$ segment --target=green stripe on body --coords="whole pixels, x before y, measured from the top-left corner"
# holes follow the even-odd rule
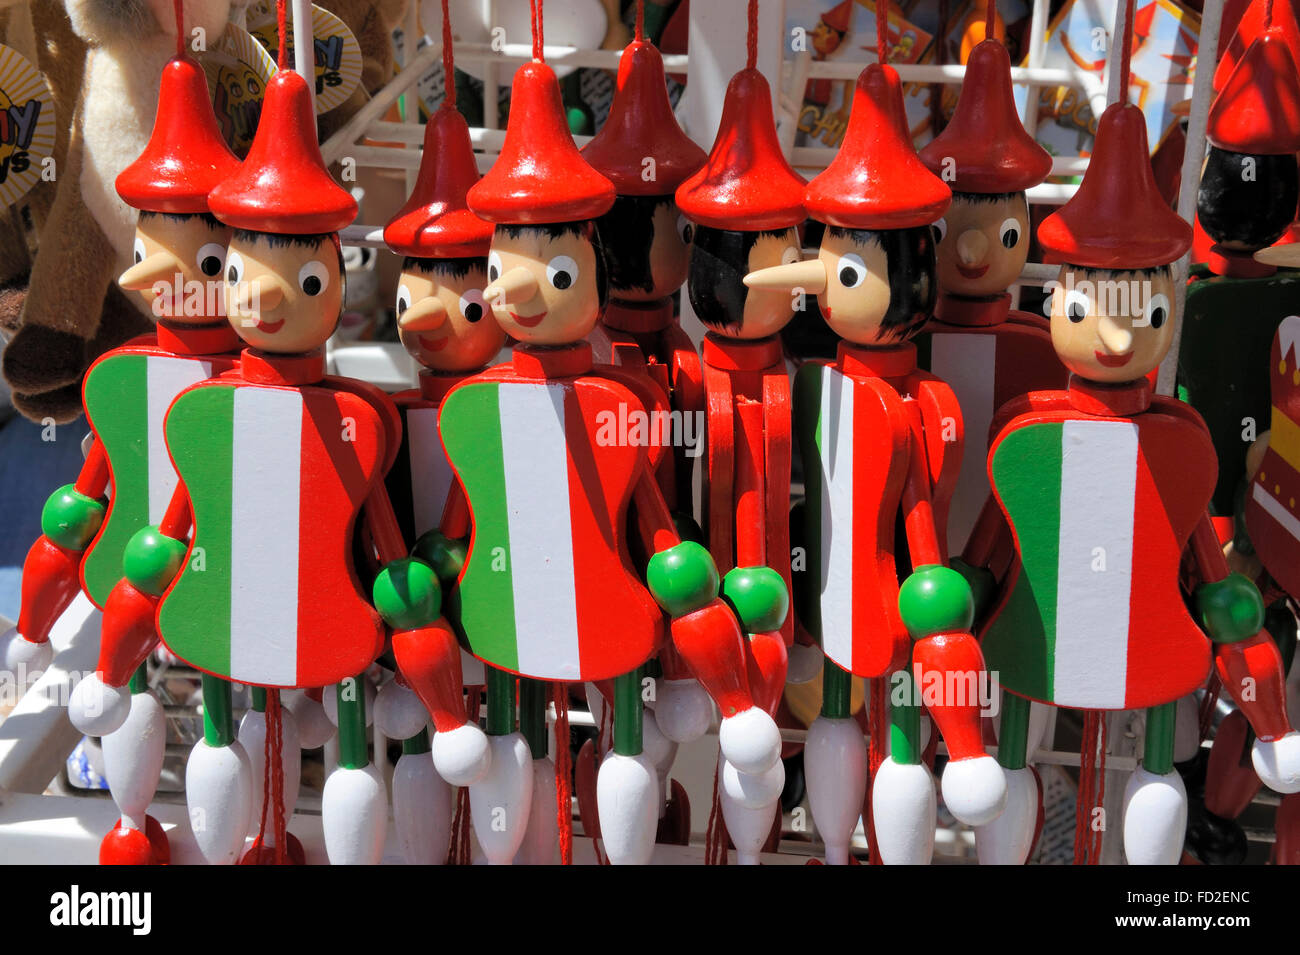
[[[1008,512],[1013,515],[1022,568],[1008,600],[985,634],[982,644],[988,669],[998,671],[1002,685],[1024,695],[1047,702],[1054,700],[1054,652],[1057,608],[1063,425],[1059,422],[1026,426],[1008,435],[997,448],[992,461],[992,480]]]
[[[200,387],[178,398],[168,414],[166,432],[168,444],[180,475],[189,492],[194,513],[196,533],[191,561],[182,570],[180,581],[161,606],[158,629],[169,647],[192,664],[221,676],[229,676],[230,662],[233,447],[234,438],[232,422],[235,387],[222,385]],[[202,547],[203,571],[193,569],[198,547]]]
[[[99,362],[86,378],[84,393],[85,408],[112,466],[112,508],[97,543],[86,555],[83,566],[84,578],[88,594],[96,604],[102,606],[112,589],[123,576],[123,554],[127,543],[136,532],[149,523],[149,466],[147,370],[148,356],[140,354],[114,355]]]
[[[452,392],[443,403],[438,423],[448,457],[457,469],[467,493],[474,518],[472,558],[453,596],[461,629],[475,655],[497,667],[513,671],[518,670],[518,652],[509,531],[509,503],[506,498],[498,383],[483,383],[461,387]]]

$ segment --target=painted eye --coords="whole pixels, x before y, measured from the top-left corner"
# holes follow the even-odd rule
[[[857,288],[866,280],[867,270],[863,259],[855,254],[847,254],[840,257],[837,263],[836,272],[839,282],[847,289]]]
[[[226,270],[227,280],[229,284],[236,284],[241,281],[245,273],[245,266],[241,256],[236,252],[231,252],[227,254],[226,265]]]
[[[932,229],[936,244],[941,243],[947,235],[947,226],[946,219],[941,218],[932,224]]]
[[[1163,293],[1156,293],[1146,305],[1145,316],[1151,327],[1159,329],[1166,322],[1170,313],[1170,305],[1168,297]]]
[[[1005,248],[1010,249],[1014,248],[1019,242],[1021,234],[1021,226],[1018,220],[1014,218],[1007,218],[1001,225],[999,230],[1000,240]]]
[[[499,279],[503,271],[502,261],[498,252],[490,252],[488,259],[488,276],[490,281],[494,282]]]
[[[310,261],[302,266],[298,275],[298,282],[300,287],[307,296],[315,296],[324,291],[328,284],[329,274],[325,264],[319,261]]]
[[[468,291],[459,298],[459,308],[462,315],[468,322],[475,323],[482,319],[486,312],[487,306],[481,290],[473,289]]]
[[[791,246],[782,251],[781,264],[786,265],[797,263],[801,260],[801,253],[799,248]]]
[[[679,215],[677,221],[677,231],[684,244],[690,245],[693,240],[694,234],[694,224],[684,215]]]
[[[396,315],[399,320],[411,305],[412,295],[408,287],[403,284],[399,286],[396,301]]]
[[[198,250],[196,261],[200,270],[205,276],[212,277],[218,276],[223,272],[226,248],[218,243],[206,243]]]
[[[135,264],[141,263],[146,256],[146,250],[144,242],[142,238],[136,237],[134,241],[133,250],[133,259]]]
[[[578,276],[578,266],[575,260],[568,256],[560,255],[548,261],[546,269],[547,279],[554,288],[561,291],[569,289],[575,282]]]
[[[1077,290],[1071,290],[1066,293],[1064,313],[1072,323],[1081,323],[1090,311],[1090,302],[1087,296]]]

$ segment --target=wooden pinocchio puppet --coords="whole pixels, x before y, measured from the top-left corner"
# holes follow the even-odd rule
[[[1064,388],[1068,375],[1053,351],[1046,318],[1011,309],[1010,288],[1027,262],[1031,240],[1027,189],[1042,182],[1050,171],[1052,158],[1024,129],[1015,110],[1007,49],[996,39],[986,39],[972,50],[954,116],[943,132],[920,151],[922,161],[953,190],[953,203],[937,223],[936,261],[939,292],[932,319],[917,342],[923,365],[947,383],[959,399],[965,428],[965,445],[960,473],[947,516],[948,552],[960,554],[989,494],[985,467],[988,428],[998,407],[1032,390]]]
[[[1296,29],[1292,22],[1285,31],[1278,22],[1256,36],[1227,74],[1216,73],[1216,81],[1223,77],[1207,121],[1208,154],[1201,174],[1197,205],[1199,225],[1213,242],[1205,266],[1193,266],[1188,284],[1178,364],[1178,384],[1206,423],[1219,458],[1220,473],[1213,500],[1214,513],[1225,518],[1235,513],[1247,449],[1266,425],[1270,407],[1267,383],[1261,375],[1241,375],[1238,370],[1264,368],[1279,322],[1296,311],[1295,301],[1300,292],[1300,274],[1293,266],[1279,269],[1253,256],[1285,235],[1295,218],[1300,185],[1296,154],[1300,149],[1300,76],[1297,71],[1298,52],[1286,37]],[[1278,3],[1275,20],[1295,18],[1289,4]]]
[[[1186,403],[1153,394],[1148,375],[1168,352],[1174,323],[1171,264],[1191,247],[1191,228],[1164,203],[1152,176],[1143,114],[1131,104],[1113,104],[1102,116],[1089,169],[1076,196],[1040,226],[1039,238],[1049,261],[1064,263],[1052,299],[1051,330],[1057,353],[1072,373],[1067,390],[1034,393],[1009,403],[996,418],[987,469],[999,509],[986,508],[969,552],[987,554],[999,519],[1010,529],[1018,553],[981,638],[988,667],[999,672],[1004,691],[998,760],[1008,771],[1010,798],[1002,818],[976,832],[982,861],[1022,863],[1032,840],[1038,801],[1024,761],[1029,700],[1092,711],[1147,709],[1143,757],[1125,790],[1124,845],[1129,863],[1176,863],[1181,855],[1186,819],[1186,791],[1173,763],[1175,701],[1204,684],[1213,656],[1221,681],[1255,728],[1254,764],[1262,780],[1282,793],[1300,789],[1300,739],[1287,722],[1282,663],[1275,643],[1262,628],[1265,609],[1253,583],[1229,571],[1206,510],[1216,480],[1215,454],[1202,420]],[[1200,585],[1194,596],[1199,621],[1192,618],[1179,586],[1179,564],[1189,547]]]
[[[957,477],[962,451],[961,411],[949,386],[917,366],[913,337],[928,319],[935,297],[934,223],[950,205],[950,189],[921,164],[907,136],[899,76],[889,65],[870,64],[858,78],[847,134],[833,163],[808,186],[803,204],[826,227],[818,259],[758,271],[745,278],[750,288],[815,293],[828,325],[841,338],[836,361],[807,363],[796,376],[795,417],[805,469],[808,510],[805,520],[811,590],[801,621],[820,641],[826,657],[822,713],[809,729],[804,761],[811,805],[831,863],[844,864],[867,784],[867,747],[849,709],[851,675],[879,681],[872,691],[882,700],[887,682],[890,699],[890,751],[872,781],[872,814],[877,845],[885,863],[924,863],[931,857],[936,813],[934,782],[921,757],[920,716],[923,701],[950,750],[942,785],[946,806],[957,818],[972,825],[987,822],[999,813],[1007,795],[1002,771],[982,746],[977,688],[985,673],[980,649],[970,631],[974,609],[970,586],[946,562],[943,515]],[[908,553],[895,555],[895,529],[901,519]]]
[[[702,447],[704,400],[700,360],[696,347],[680,326],[673,297],[686,280],[693,226],[681,216],[675,201],[675,189],[705,162],[705,154],[678,126],[669,101],[662,59],[657,48],[639,33],[619,59],[618,86],[605,125],[582,151],[583,159],[614,184],[616,195],[612,208],[597,220],[597,231],[605,251],[610,293],[593,340],[607,339],[612,364],[645,371],[666,392],[677,423],[669,435],[672,452],[664,455],[657,474],[668,506],[679,520],[691,512],[692,469]],[[668,645],[660,657],[664,677],[657,687],[653,717],[671,741],[685,743],[703,734],[712,716],[711,703]],[[642,0],[638,0],[638,32],[641,28]]]
[[[420,169],[411,196],[384,229],[385,244],[404,259],[395,300],[400,340],[422,367],[417,388],[393,396],[404,420],[402,445],[387,482],[397,517],[409,539],[417,540],[414,553],[431,564],[442,582],[454,580],[463,562],[464,547],[445,549],[438,530],[453,478],[439,439],[437,416],[442,399],[453,386],[485,368],[502,347],[506,336],[483,299],[492,226],[467,209],[466,192],[479,178],[466,121],[456,108],[454,84],[447,84],[447,100],[427,121]],[[443,685],[448,672],[441,664],[441,654],[460,655],[459,645],[440,634],[436,645],[422,631],[419,644],[411,639],[395,640],[393,647],[400,677],[380,690],[375,717],[388,735],[403,739],[403,754],[393,772],[394,822],[409,863],[442,863],[451,833],[451,795],[447,785],[464,786],[478,782],[489,768],[487,749],[466,763],[463,750],[448,747],[440,731],[430,744],[426,724],[431,716],[436,730],[455,730],[464,720],[446,716],[442,693],[459,699],[460,691]],[[452,77],[450,26],[444,30],[444,68]],[[422,702],[410,706],[408,686]],[[553,831],[555,805],[549,807]]]
[[[531,797],[527,747],[514,732],[514,673],[533,681],[615,680],[615,751],[602,763],[597,784],[602,835],[612,862],[646,862],[654,846],[658,789],[654,767],[641,752],[639,670],[664,641],[664,610],[669,611],[673,645],[721,708],[723,751],[746,772],[763,774],[779,761],[780,739],[774,721],[752,701],[740,628],[732,610],[719,597],[718,572],[704,547],[679,540],[643,443],[618,434],[611,422],[644,413],[656,390],[645,377],[594,364],[586,338],[598,319],[606,281],[593,222],[613,205],[614,187],[581,158],[566,127],[556,76],[541,60],[541,34],[534,33],[534,60],[515,71],[511,117],[501,155],[489,173],[468,193],[471,210],[495,224],[485,294],[497,320],[516,341],[511,362],[454,386],[442,402],[439,421],[444,447],[466,497],[470,521],[444,521],[443,530],[454,540],[474,528],[465,565],[453,591],[454,616],[471,651],[491,667],[488,673],[488,730],[493,742],[492,769],[470,793],[480,841],[492,862],[510,861],[521,843]],[[625,529],[631,501],[648,561],[648,589],[631,563]],[[735,601],[754,616],[774,614],[764,599]],[[506,832],[491,827],[492,809],[505,807]],[[525,706],[542,697],[525,683]],[[767,594],[771,602],[784,603],[784,594]]]
[[[208,192],[239,165],[219,134],[202,69],[181,47],[162,72],[155,126],[145,152],[115,180],[120,197],[139,212],[133,265],[118,279],[123,288],[141,294],[158,316],[157,332],[106,353],[87,370],[83,404],[94,436],[78,481],[53,494],[42,515],[43,536],[33,545],[24,566],[22,610],[16,635],[5,651],[7,667],[22,659],[30,668],[48,665],[48,631],[80,588],[102,609],[120,575],[124,550],[133,533],[159,519],[177,483],[163,440],[163,416],[178,391],[234,366],[238,338],[225,320],[222,276],[230,230],[209,214]],[[83,732],[102,736],[112,792],[123,816],[100,846],[102,864],[166,863],[170,852],[160,826],[145,814],[162,769],[165,735],[163,711],[135,667],[119,675],[130,696],[123,695],[120,726],[76,720]]]
[[[421,629],[452,635],[439,617],[440,589],[430,566],[409,558],[381,479],[398,441],[396,410],[374,389],[352,380],[325,376],[324,346],[340,315],[343,277],[337,232],[355,216],[355,202],[327,175],[316,142],[310,88],[302,77],[285,68],[282,48],[280,70],[269,84],[257,133],[246,161],[208,198],[213,214],[235,230],[226,255],[226,303],[229,320],[246,345],[237,370],[184,391],[172,404],[165,423],[166,444],[181,481],[159,524],[137,533],[125,550],[126,579],[117,585],[106,611],[105,630],[120,640],[109,656],[115,664],[139,656],[140,635],[157,614],[157,631],[168,648],[204,673],[205,737],[189,758],[186,786],[191,809],[205,810],[195,833],[209,859],[232,860],[243,846],[251,779],[228,717],[230,680],[268,689],[268,743],[275,853],[285,847],[284,810],[277,793],[278,689],[337,685],[340,765],[326,782],[322,810],[326,849],[332,862],[377,862],[382,852],[387,803],[383,780],[368,760],[361,672],[383,651],[386,620],[398,641]],[[360,593],[353,558],[353,528],[361,516],[383,566],[373,586],[375,609]],[[81,684],[73,703],[115,711],[115,669]],[[451,654],[447,664],[460,703],[459,657]]]
[[[747,575],[764,566],[776,570],[788,591],[790,585],[789,492],[791,464],[790,383],[779,333],[793,317],[796,297],[785,291],[746,288],[745,273],[800,258],[799,226],[805,218],[802,199],[806,182],[788,165],[776,135],[769,83],[756,66],[757,4],[749,3],[748,63],[728,84],[717,134],[705,164],[678,188],[675,200],[693,228],[687,291],[694,312],[707,328],[701,351],[706,409],[705,471],[703,477],[704,524],[708,546],[721,571]],[[742,862],[756,864],[759,849],[767,840],[784,781],[783,768],[774,768],[760,786],[749,780],[743,790],[732,766],[721,765],[718,795],[727,829]],[[779,627],[772,621],[757,621],[747,640],[747,661],[755,695],[769,712],[775,712],[784,689],[794,621],[787,617]]]

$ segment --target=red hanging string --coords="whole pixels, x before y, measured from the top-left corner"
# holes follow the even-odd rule
[[[442,40],[443,46],[442,55],[444,74],[444,105],[455,107],[456,103],[456,85],[455,80],[453,40],[449,12],[449,0],[442,0]]]
[[[452,822],[452,834],[446,861],[448,865],[469,865],[471,861],[470,836],[471,812],[468,787],[458,788],[455,813]],[[480,685],[469,688],[466,710],[467,723],[473,725],[478,723],[483,689]]]
[[[635,40],[638,42],[644,42],[644,0],[637,0],[636,6],[635,29]]]
[[[719,793],[719,780],[721,760],[717,764],[713,781],[711,810],[706,831],[705,858],[705,865],[728,865],[728,856],[727,852],[729,836],[721,809]]]
[[[176,46],[177,57],[183,55],[185,51],[185,41],[183,25],[183,0],[174,0],[174,13],[177,33]]]
[[[571,865],[573,844],[571,791],[572,783],[572,756],[570,742],[568,686],[561,682],[554,684],[553,693],[556,716],[554,727],[555,745],[555,764],[558,832],[562,865]]]
[[[1264,15],[1264,25],[1266,30],[1272,26],[1273,6],[1273,0],[1266,0]]]
[[[533,60],[537,62],[544,62],[544,45],[543,0],[530,0],[530,12],[533,53]]]
[[[1105,795],[1105,769],[1107,742],[1107,725],[1104,712],[1091,710],[1084,712],[1079,783],[1076,816],[1074,859],[1076,865],[1097,865],[1101,858],[1102,828],[1094,825],[1097,809],[1103,806]]]
[[[287,839],[286,810],[284,803],[282,710],[279,689],[268,689],[267,694],[267,737],[270,744],[270,752],[267,765],[267,772],[271,780],[271,796],[273,804],[273,830],[275,838],[275,865],[284,865]]]
[[[868,794],[873,786],[878,771],[886,755],[884,736],[887,731],[888,719],[886,705],[887,681],[883,678],[868,680],[869,705],[868,716],[869,747],[868,752],[869,765],[868,784]],[[875,865],[883,864],[874,837],[869,846],[869,864]]]
[[[287,46],[286,42],[287,22],[287,0],[277,0],[277,15],[278,45],[277,68],[282,70],[287,68]]]
[[[1118,102],[1127,103],[1129,97],[1130,65],[1133,41],[1134,13],[1135,5],[1133,0],[1126,0],[1124,23],[1121,40],[1121,52]]]
[[[756,68],[757,56],[757,43],[758,17],[757,0],[749,0],[747,17],[748,21],[747,40],[747,63],[746,68],[751,70]]]
[[[875,11],[877,31],[877,53],[879,63],[884,64],[888,62],[888,6],[886,0],[876,0]]]
[[[1198,737],[1200,742],[1204,742],[1208,737],[1222,687],[1217,670],[1213,670],[1207,682],[1206,691],[1198,711]]]
[[[992,39],[995,35],[996,11],[996,4],[995,0],[988,0],[986,12],[985,33],[985,39]]]

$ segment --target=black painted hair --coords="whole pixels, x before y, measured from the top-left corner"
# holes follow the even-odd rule
[[[673,195],[659,196],[618,196],[609,212],[596,221],[597,231],[605,248],[611,285],[614,290],[639,288],[649,292],[654,288],[650,265],[650,252],[654,237],[654,217],[660,206],[673,203]]]
[[[436,258],[405,256],[402,265],[402,271],[418,272],[427,275],[457,279],[464,278],[475,268],[486,271],[486,259],[482,256]]]
[[[934,233],[930,225],[901,229],[875,230],[851,229],[828,226],[829,236],[838,239],[846,238],[859,245],[877,245],[885,251],[887,275],[890,289],[890,303],[881,323],[884,340],[906,341],[915,335],[932,314],[937,294]]]
[[[722,230],[698,225],[694,229],[687,288],[690,302],[696,314],[707,327],[724,328],[741,324],[748,289],[742,281],[748,272],[748,255],[761,237],[785,237],[787,229],[755,231]]]
[[[341,284],[341,293],[345,299],[347,272],[343,258],[341,242],[338,233],[307,234],[301,235],[262,232],[235,228],[231,242],[240,241],[253,246],[263,242],[271,248],[281,248],[294,247],[312,249],[321,243],[332,243],[336,253]]]
[[[1027,198],[1024,191],[996,193],[978,193],[953,190],[953,199],[960,199],[973,204],[989,204],[1011,200],[1017,197]]]
[[[1066,265],[1065,267],[1081,273],[1086,280],[1115,281],[1125,277],[1136,275],[1144,279],[1151,279],[1170,275],[1172,266],[1168,264],[1160,266],[1128,269],[1107,269],[1073,265]]]
[[[510,239],[540,235],[553,240],[570,234],[587,239],[593,246],[595,257],[596,278],[599,306],[603,310],[607,302],[609,290],[608,268],[605,251],[598,231],[593,220],[581,220],[572,222],[539,224],[497,224],[494,229]]]
[[[1296,215],[1300,183],[1296,155],[1247,155],[1211,147],[1203,171],[1198,193],[1197,210],[1202,229],[1216,242],[1236,242],[1248,249],[1263,249],[1281,237]],[[1249,160],[1253,161],[1253,179],[1246,179],[1243,174]]]
[[[170,213],[145,210],[140,210],[138,214],[138,221],[142,223],[158,217],[169,221],[184,222],[197,218],[213,229],[224,229],[225,225],[209,212],[195,213]]]

